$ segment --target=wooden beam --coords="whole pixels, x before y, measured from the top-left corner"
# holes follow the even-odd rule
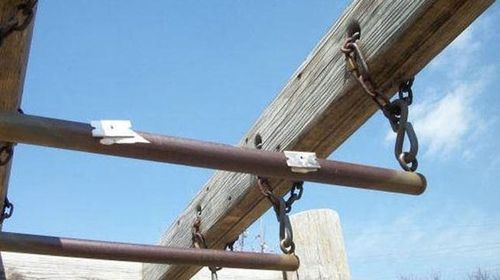
[[[0,112],[10,112],[17,111],[20,106],[26,70],[32,35],[34,18],[36,13],[36,9],[34,9],[33,19],[28,27],[24,31],[14,32],[4,39],[0,47]],[[0,25],[5,24],[12,16],[16,14],[18,5],[25,2],[21,0],[2,0],[0,3]],[[8,163],[0,167],[0,209],[3,209],[4,201],[7,191],[12,160]],[[4,142],[0,142],[0,146],[8,144]]]
[[[251,147],[255,134],[260,133],[264,141],[263,149],[272,150],[295,150],[314,151],[321,157],[326,157],[340,145],[376,111],[376,107],[353,80],[345,81],[345,63],[343,55],[339,50],[349,21],[354,18],[359,20],[362,30],[362,48],[365,53],[374,79],[384,92],[392,96],[400,82],[416,74],[491,4],[494,0],[415,0],[385,1],[359,0],[353,1],[338,21],[327,33],[306,60],[293,75],[279,95],[264,111],[261,116],[243,138],[239,145]],[[191,247],[191,228],[196,214],[201,211],[202,229],[210,248],[222,248],[225,243],[236,237],[271,206],[257,189],[254,176],[227,172],[216,172],[162,237],[159,244]],[[188,279],[198,271],[200,267],[144,265],[144,279],[150,280],[163,279]],[[291,186],[289,182],[272,180],[276,193],[285,194]]]

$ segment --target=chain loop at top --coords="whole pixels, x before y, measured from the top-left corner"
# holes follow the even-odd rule
[[[405,81],[400,84],[398,93],[399,99],[392,101],[383,93],[379,90],[371,75],[368,65],[357,42],[360,38],[361,31],[358,21],[352,21],[347,30],[347,37],[341,49],[345,56],[348,70],[355,78],[364,90],[374,101],[389,121],[392,129],[396,134],[395,153],[395,157],[402,168],[407,171],[416,171],[418,164],[417,158],[418,148],[418,140],[412,125],[408,120],[408,106],[412,104],[413,100],[413,95],[412,86],[414,81],[413,77]],[[403,151],[405,136],[408,137],[410,147],[408,151]]]
[[[17,9],[16,14],[11,17],[6,23],[0,26],[0,48],[2,45],[4,39],[16,31],[22,31],[26,29],[32,21],[34,14],[33,9],[37,4],[38,0],[29,0],[24,3],[17,5]]]
[[[192,237],[193,247],[201,249],[206,249],[208,248],[206,240],[200,229],[201,224],[201,220],[200,216],[196,216],[194,224],[193,222],[192,233]],[[211,272],[211,279],[213,280],[217,280],[218,278],[217,271],[221,270],[223,268],[221,267],[210,266],[208,267]],[[237,238],[225,244],[224,250],[228,250],[233,251],[234,249],[234,244],[237,240]]]
[[[9,162],[12,158],[13,154],[13,148],[11,143],[7,143],[0,147],[0,166],[3,166],[9,163]]]
[[[193,245],[195,248],[202,249],[206,249],[208,248],[205,237],[204,236],[201,232],[200,228],[201,224],[201,217],[197,216],[194,223],[193,222],[192,233],[192,239]],[[218,279],[217,272],[218,271],[222,269],[222,267],[208,266],[210,267],[208,267],[211,272],[211,276],[212,280],[216,280]]]

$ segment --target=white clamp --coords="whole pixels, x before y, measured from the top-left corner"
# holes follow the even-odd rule
[[[126,120],[100,120],[98,121],[91,121],[91,125],[94,129],[92,131],[92,136],[94,137],[101,138],[100,143],[105,145],[120,144],[147,143],[151,143],[132,130],[132,125],[130,121]]]
[[[283,151],[287,159],[287,166],[291,167],[291,171],[297,173],[307,173],[317,171],[321,167],[314,152],[309,152],[287,151]]]

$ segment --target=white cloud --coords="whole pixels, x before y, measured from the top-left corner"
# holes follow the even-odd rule
[[[497,180],[500,157],[498,134],[500,115],[491,108],[497,109],[499,104],[488,104],[487,100],[492,100],[488,94],[497,94],[490,90],[498,78],[497,68],[498,62],[497,56],[486,59],[484,54],[485,50],[491,50],[492,45],[484,42],[491,41],[491,34],[495,34],[495,26],[490,17],[483,17],[454,41],[451,45],[430,64],[421,75],[428,84],[422,87],[417,76],[414,104],[410,109],[409,119],[414,125],[420,144],[420,156],[427,159],[444,159],[456,156],[466,160],[475,159],[471,168],[477,168],[480,175],[472,185],[453,185],[447,186],[450,191],[459,188],[467,189],[467,193],[432,193],[432,201],[438,196],[455,197],[455,201],[444,201],[437,206],[420,204],[413,211],[398,212],[396,221],[386,217],[375,219],[369,224],[363,224],[357,232],[346,228],[346,244],[353,275],[362,279],[397,279],[397,275],[414,273],[427,276],[431,271],[440,271],[444,279],[459,279],[479,266],[488,269],[500,269],[500,221],[491,205],[467,196],[482,187],[495,189]],[[393,146],[395,136],[392,131],[388,131],[386,139]],[[482,189],[481,199],[497,190]],[[381,272],[378,278],[373,274],[378,268]],[[447,174],[453,175],[453,171],[448,169]],[[485,185],[480,180],[487,180]],[[432,168],[431,164],[425,165]]]
[[[489,78],[487,79],[482,79],[472,82],[465,82],[459,84],[437,101],[426,101],[416,105],[413,111],[414,126],[420,141],[425,147],[425,152],[424,156],[443,156],[448,157],[452,153],[457,152],[469,157],[472,152],[464,147],[468,146],[467,144],[472,141],[484,131],[484,124],[485,122],[475,109],[475,103],[482,92]]]
[[[462,77],[465,73],[469,71],[471,66],[474,64],[478,53],[483,48],[482,41],[477,38],[481,36],[476,25],[472,25],[463,32],[447,47],[445,51],[432,60],[428,67],[430,71],[443,72],[448,80],[453,80]]]
[[[428,70],[434,78],[439,80],[423,90],[421,94],[416,93],[416,99],[426,98],[422,101],[410,107],[409,121],[413,122],[424,157],[435,158],[447,158],[454,155],[467,159],[473,158],[475,154],[474,145],[486,131],[485,127],[493,121],[488,121],[482,117],[477,107],[478,102],[485,89],[494,79],[496,69],[491,65],[482,65],[476,60],[483,47],[480,38],[489,26],[486,21],[468,28],[442,53],[429,65]],[[388,131],[386,138],[387,141],[393,142],[395,138],[393,131]]]
[[[381,222],[365,225],[357,231],[350,231],[346,228],[346,244],[350,266],[353,268],[353,275],[362,276],[364,271],[371,271],[371,266],[384,267],[380,274],[394,273],[394,277],[400,274],[411,273],[426,274],[434,269],[445,274],[454,273],[457,268],[464,269],[469,272],[481,265],[485,268],[489,268],[488,264],[495,260],[500,259],[500,220],[492,220],[488,214],[472,209],[463,209],[457,212],[456,206],[448,205],[438,211],[432,210],[423,211],[420,209],[400,215],[398,219],[391,222]],[[371,279],[379,279],[374,274]]]

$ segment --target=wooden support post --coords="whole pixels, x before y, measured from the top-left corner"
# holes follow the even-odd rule
[[[291,221],[294,232],[294,240],[296,244],[296,253],[301,262],[299,270],[295,273],[289,272],[287,280],[313,279],[344,280],[350,280],[350,275],[339,216],[335,211],[328,209],[318,209],[299,213],[291,216]]]
[[[251,147],[255,134],[260,133],[264,141],[263,149],[272,150],[279,149],[313,151],[323,158],[328,156],[369,118],[377,110],[373,103],[353,80],[345,81],[345,61],[340,49],[348,22],[354,18],[359,20],[362,30],[362,47],[371,69],[373,78],[383,91],[392,96],[400,82],[416,74],[494,1],[490,0],[412,0],[390,1],[357,0],[352,2],[343,15],[329,31],[292,77],[278,96],[265,110],[257,121],[243,138],[239,145]],[[208,182],[162,237],[159,244],[191,247],[191,229],[194,218],[201,209],[202,231],[210,248],[220,248],[233,239],[265,212],[270,206],[257,189],[254,176],[225,172],[217,172]],[[163,279],[190,279],[201,267],[154,265],[144,265],[144,279],[150,280]],[[283,194],[289,190],[290,184],[281,180],[272,180],[276,193]]]
[[[36,8],[33,12],[33,18],[30,24],[24,31],[14,32],[4,39],[0,47],[0,112],[13,112],[18,110],[20,106],[26,70],[32,35],[34,18],[36,13]],[[17,6],[26,1],[16,0],[2,0],[0,3],[0,25],[5,24],[11,17],[17,13]],[[0,209],[3,209],[5,196],[6,197],[10,172],[12,159],[6,165],[0,166]],[[4,142],[0,142],[0,146],[8,144]],[[0,223],[0,230],[2,226]]]

